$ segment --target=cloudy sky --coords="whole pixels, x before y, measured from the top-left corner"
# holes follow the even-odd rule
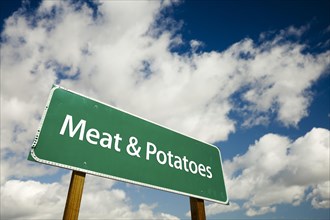
[[[58,219],[62,217],[71,171],[30,162],[26,159],[51,87],[54,83],[110,104],[219,147],[222,153],[226,185],[231,205],[226,206],[206,201],[206,213],[209,219],[225,218],[326,219],[330,217],[329,123],[330,111],[330,26],[329,1],[263,1],[259,0],[205,1],[41,1],[1,1],[1,219]],[[189,218],[189,198],[187,197],[87,175],[80,213],[81,219],[180,219]]]

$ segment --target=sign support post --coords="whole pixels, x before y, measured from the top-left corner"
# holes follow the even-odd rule
[[[78,220],[78,218],[80,206],[82,195],[86,173],[72,170],[72,174],[70,184],[67,197],[64,213],[63,218],[63,220]]]
[[[203,199],[193,198],[195,197],[190,197],[190,201],[191,217],[192,220],[206,220],[205,210],[204,201]]]

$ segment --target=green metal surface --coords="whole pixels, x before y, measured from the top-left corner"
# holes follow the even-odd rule
[[[110,178],[172,192],[220,203],[227,204],[228,200],[224,182],[220,152],[218,148],[171,130],[108,105],[56,86],[52,89],[41,124],[29,156],[30,160]],[[112,143],[108,142],[112,137]]]

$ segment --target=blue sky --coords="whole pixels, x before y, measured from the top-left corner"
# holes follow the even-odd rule
[[[1,219],[48,219],[61,218],[70,175],[68,171],[25,161],[52,84],[56,83],[73,90],[118,107],[189,135],[214,144],[220,148],[223,158],[226,183],[231,205],[227,206],[206,202],[206,211],[209,219],[259,219],[330,219],[329,169],[330,59],[330,1],[270,1],[235,0],[231,1],[106,1],[96,4],[92,2],[26,1],[22,5],[20,1],[1,2]],[[145,188],[96,177],[87,176],[80,217],[84,219],[95,217],[101,219],[134,218],[149,219],[189,219],[189,201],[187,197]]]

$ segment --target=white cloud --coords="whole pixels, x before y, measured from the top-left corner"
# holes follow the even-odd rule
[[[330,181],[328,181],[320,184],[318,184],[313,187],[313,190],[308,196],[309,199],[312,199],[312,206],[317,209],[322,208],[329,208],[330,206]]]
[[[263,215],[270,212],[275,212],[276,210],[276,208],[274,207],[261,207],[258,209],[249,208],[247,212],[246,211],[247,216],[254,216]]]
[[[242,95],[242,99],[249,103],[242,108],[242,112],[252,114],[252,119],[262,115],[271,113],[276,115],[278,120],[287,126],[292,125],[296,126],[301,119],[307,115],[307,109],[310,103],[311,95],[308,90],[314,81],[318,79],[321,74],[325,71],[328,65],[326,60],[329,60],[329,51],[315,58],[313,55],[301,53],[306,46],[288,42],[277,44],[278,39],[264,42],[259,46],[254,45],[251,39],[247,39],[232,46],[229,50],[240,62],[242,70],[241,76],[241,80],[245,80],[246,90]],[[240,56],[248,57],[244,59],[239,59]],[[324,66],[319,66],[319,63],[324,63]]]
[[[1,219],[58,219],[62,218],[65,204],[65,200],[67,193],[70,174],[63,176],[63,181],[59,183],[42,183],[35,181],[8,180],[1,188]],[[154,213],[155,205],[140,204],[136,211],[134,206],[130,204],[130,199],[123,190],[113,188],[114,181],[88,175],[87,174],[86,178],[79,216],[82,219],[113,219],[117,218],[134,219],[179,219],[176,217],[166,213]]]
[[[222,213],[231,212],[236,211],[240,209],[240,206],[236,203],[231,201],[229,205],[225,205],[216,203],[206,204],[205,207],[205,213],[207,217],[213,216]],[[191,217],[191,213],[189,210],[186,214],[187,217]]]
[[[1,219],[18,219],[22,218],[29,219],[49,219],[60,218],[63,211],[65,195],[65,189],[61,185],[57,183],[47,184],[43,184],[39,182],[34,181],[30,181],[8,180],[1,188]]]
[[[234,202],[230,202],[230,204],[228,205],[224,205],[215,203],[206,205],[205,207],[205,211],[207,216],[212,216],[220,213],[231,212],[235,211],[240,209],[240,206],[238,204]]]
[[[85,219],[102,219],[106,218],[109,219],[114,218],[137,219],[179,219],[172,215],[165,213],[155,213],[154,210],[156,207],[156,205],[150,205],[142,203],[136,208],[132,204],[131,200],[123,190],[113,188],[115,182],[107,179],[87,175],[81,206],[80,218]]]
[[[1,184],[3,184],[8,180],[12,178],[20,178],[18,179],[25,178],[55,175],[56,172],[57,174],[58,169],[54,167],[48,167],[50,166],[34,163],[32,163],[26,160],[27,157],[25,154],[26,157],[14,156],[2,157],[1,160],[1,168],[0,166],[1,174]]]
[[[225,161],[224,166],[227,181],[228,193],[233,200],[247,200],[244,205],[247,210],[246,214],[250,216],[263,214],[275,211],[275,205],[282,204],[288,204],[297,205],[306,200],[312,200],[312,205],[316,208],[329,208],[329,189],[328,189],[330,174],[330,151],[329,140],[330,134],[329,130],[320,128],[314,128],[304,136],[292,141],[285,137],[273,134],[268,134],[264,136],[253,145],[249,147],[248,151],[243,155],[234,157],[232,161]],[[306,195],[309,188],[313,191]]]
[[[196,40],[191,40],[190,43],[191,48],[194,53],[200,48],[205,45],[204,44],[204,43],[200,41]]]
[[[279,38],[284,38],[285,33],[292,34],[293,28],[284,30],[274,38],[257,45],[250,39],[243,40],[233,45],[223,52],[193,52],[202,43],[196,40],[191,41],[192,53],[182,54],[173,53],[170,48],[182,41],[175,31],[166,29],[158,30],[162,25],[157,17],[166,4],[156,1],[128,4],[120,2],[103,2],[98,7],[99,16],[93,16],[92,10],[85,5],[79,8],[67,2],[52,2],[44,1],[34,16],[34,25],[18,12],[7,20],[3,35],[6,39],[2,46],[2,73],[6,83],[2,88],[4,103],[17,105],[16,109],[27,108],[27,112],[21,116],[26,120],[26,115],[39,113],[49,87],[61,73],[62,85],[102,100],[198,138],[211,142],[225,140],[230,132],[235,132],[235,121],[229,117],[230,111],[241,111],[250,125],[268,123],[269,114],[275,114],[280,122],[286,125],[296,125],[306,114],[312,96],[307,91],[311,85],[325,70],[329,53],[313,55],[302,53],[304,45],[288,42],[277,44]],[[236,94],[246,104],[241,108],[231,98]],[[32,82],[38,91],[33,90],[27,91]],[[4,130],[10,135],[14,128],[10,127]],[[18,114],[13,112],[9,120]],[[17,76],[22,79],[17,83]],[[30,118],[33,123],[37,121]],[[75,80],[70,79],[75,76]]]

